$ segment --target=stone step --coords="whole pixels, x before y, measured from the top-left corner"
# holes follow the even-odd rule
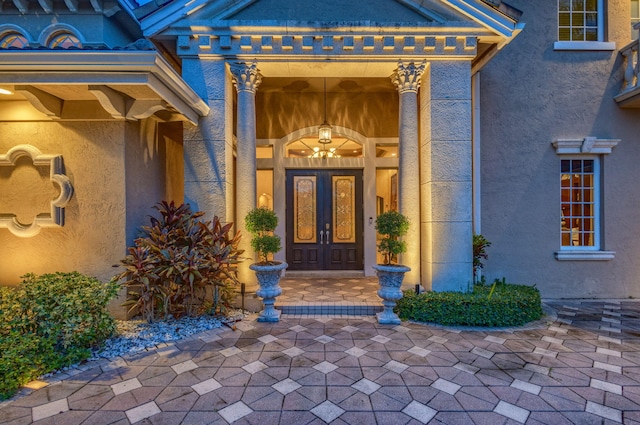
[[[364,303],[329,302],[309,303],[283,303],[279,304],[276,300],[275,308],[279,310],[284,314],[293,315],[337,315],[360,316],[372,316],[383,310],[382,304]]]

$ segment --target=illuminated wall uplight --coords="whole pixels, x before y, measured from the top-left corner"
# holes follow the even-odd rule
[[[6,89],[0,88],[0,94],[5,95],[11,95],[14,93],[11,91]]]

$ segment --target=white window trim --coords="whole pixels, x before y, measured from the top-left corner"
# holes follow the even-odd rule
[[[593,174],[594,178],[593,187],[593,198],[598,201],[593,206],[597,209],[594,213],[594,242],[592,246],[560,246],[560,252],[571,251],[576,253],[595,252],[600,251],[601,244],[600,231],[601,226],[600,213],[601,204],[600,179],[600,157],[597,155],[569,155],[561,157],[564,160],[593,160]]]
[[[598,41],[556,41],[554,44],[554,50],[570,50],[593,51],[612,51],[616,49],[616,42],[608,42],[604,41],[605,37],[604,36],[604,4],[603,0],[598,0],[598,20],[597,24],[598,32]],[[556,26],[559,28],[559,21]]]
[[[616,50],[616,42],[590,41],[556,41],[554,44],[554,50],[559,51],[564,51],[568,50],[577,51],[611,51]]]
[[[594,137],[587,137],[583,139],[559,139],[552,142],[557,154],[562,156],[568,155],[567,159],[572,158],[584,159],[593,158],[599,159],[596,163],[597,171],[596,180],[594,183],[594,196],[598,201],[597,208],[602,209],[600,187],[600,164],[601,160],[600,156],[610,154],[612,150],[620,141],[620,139],[598,139]],[[601,215],[599,212],[596,218],[596,225],[597,233],[595,234],[596,242],[595,247],[562,247],[554,253],[557,261],[606,261],[614,259],[615,255],[615,251],[608,251],[602,250],[601,241]]]
[[[556,150],[556,154],[560,155],[567,154],[573,155],[578,154],[610,154],[612,150],[621,140],[619,139],[598,139],[594,137],[587,137],[583,139],[561,139],[555,140],[552,144]]]
[[[599,250],[595,251],[590,251],[572,250],[568,249],[566,250],[562,250],[555,252],[555,256],[556,260],[561,261],[607,261],[611,260],[615,258],[615,251],[603,251]]]

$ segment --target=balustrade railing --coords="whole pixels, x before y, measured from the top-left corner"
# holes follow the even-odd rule
[[[627,45],[620,50],[621,55],[623,56],[625,61],[624,82],[620,93],[617,97],[621,96],[636,89],[640,89],[640,81],[639,77],[640,69],[639,51],[640,47],[640,37]],[[640,24],[636,24],[633,28],[640,29]]]

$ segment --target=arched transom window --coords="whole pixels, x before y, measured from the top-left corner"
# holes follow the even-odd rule
[[[70,48],[82,48],[82,44],[78,37],[71,33],[66,31],[57,33],[51,38],[48,44],[48,47],[53,48],[69,49]]]
[[[28,41],[26,37],[21,34],[17,32],[10,32],[4,34],[0,36],[0,48],[5,49],[14,48],[18,49],[22,49],[28,46]]]

